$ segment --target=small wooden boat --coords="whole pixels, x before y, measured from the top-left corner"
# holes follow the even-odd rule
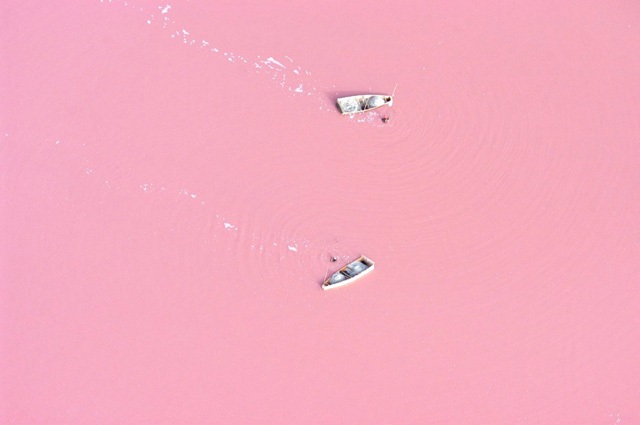
[[[333,274],[323,283],[322,288],[325,290],[341,287],[354,282],[372,271],[373,271],[375,263],[370,259],[362,255],[361,257],[342,268]]]
[[[392,106],[396,88],[397,88],[397,83],[391,95],[370,94],[368,95],[358,95],[339,98],[337,99],[337,103],[343,115],[369,111],[385,105]]]

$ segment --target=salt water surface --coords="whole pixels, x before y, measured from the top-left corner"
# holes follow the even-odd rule
[[[640,6],[636,1],[534,2],[299,2],[108,0],[45,2],[8,0],[2,4],[0,151],[0,423],[376,424],[477,423],[536,424],[640,424]],[[362,254],[376,261],[375,271],[353,285],[323,292],[323,278]],[[337,97],[366,93],[390,94],[397,84],[393,107],[342,117],[335,103]]]

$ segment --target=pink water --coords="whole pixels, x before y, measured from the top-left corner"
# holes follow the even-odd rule
[[[2,78],[0,128],[0,423],[421,424],[425,423],[640,424],[640,6],[636,1],[534,2],[293,2],[85,1],[47,2],[10,0],[1,4]],[[398,83],[394,106],[352,118],[341,116],[334,105],[336,96],[364,92],[390,93]],[[319,287],[325,275],[362,253],[377,261],[374,273],[352,286],[325,292]]]

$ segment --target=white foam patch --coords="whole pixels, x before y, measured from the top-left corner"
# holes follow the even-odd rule
[[[270,57],[265,60],[265,61],[262,62],[268,65],[270,64],[274,64],[280,67],[285,68],[286,68],[283,64],[276,60],[272,57]]]

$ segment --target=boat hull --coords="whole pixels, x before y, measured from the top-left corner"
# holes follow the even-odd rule
[[[322,288],[325,290],[333,289],[348,285],[360,279],[370,273],[374,269],[375,263],[365,256],[361,256],[361,257],[345,266],[333,274],[323,283]]]
[[[340,98],[337,99],[337,103],[340,110],[343,115],[347,115],[369,111],[386,105],[391,106],[393,102],[393,96],[371,94],[373,95],[359,95]]]

